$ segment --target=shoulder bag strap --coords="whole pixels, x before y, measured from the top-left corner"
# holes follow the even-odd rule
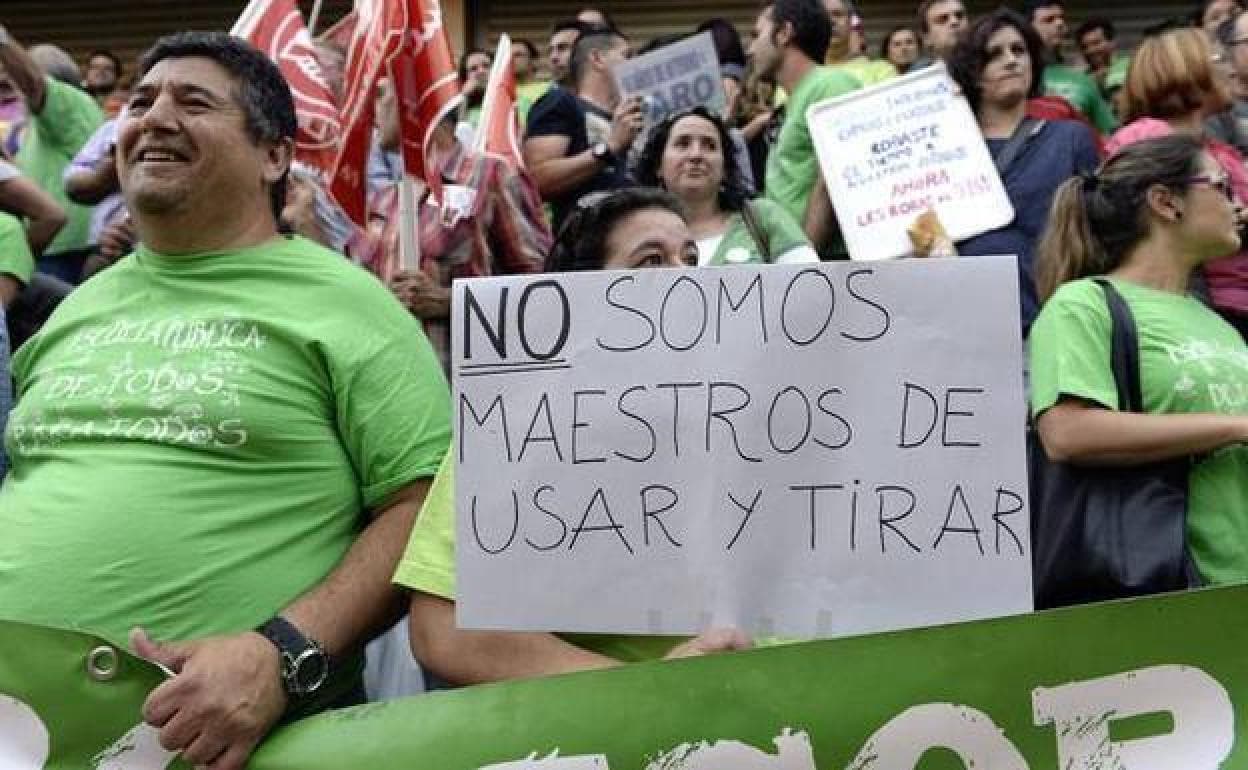
[[[1004,179],[1008,171],[1021,154],[1029,140],[1038,134],[1044,127],[1046,121],[1026,116],[1019,124],[1004,146],[996,153],[993,159],[1000,176]]]
[[[741,213],[743,221],[749,233],[759,250],[764,262],[769,263],[773,262],[770,246],[769,238],[757,218],[752,201],[748,199],[743,202]]]
[[[1098,278],[1096,282],[1104,292],[1111,316],[1113,327],[1111,341],[1111,361],[1117,387],[1120,409],[1140,413],[1144,412],[1140,376],[1137,331],[1132,312],[1123,297],[1108,279]]]

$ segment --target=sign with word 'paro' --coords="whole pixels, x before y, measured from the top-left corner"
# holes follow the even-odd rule
[[[459,623],[465,627],[641,634],[680,634],[731,624],[761,635],[825,637],[1029,612],[1031,600],[1017,273],[1013,257],[589,273],[481,279],[456,283],[453,292],[458,591]]]
[[[954,242],[1004,226],[1014,219],[1014,211],[969,105],[958,93],[942,63],[874,87],[816,104],[807,113],[822,172],[852,258],[861,261],[907,256],[915,251],[906,230],[926,211],[933,210]]]
[[[710,32],[705,32],[621,63],[613,69],[613,75],[622,97],[642,96],[647,102],[647,121],[652,126],[670,114],[702,106],[716,113],[722,111],[725,101],[718,58]]]

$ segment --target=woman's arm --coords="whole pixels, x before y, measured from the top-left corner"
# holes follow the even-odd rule
[[[55,200],[28,178],[18,176],[0,184],[0,209],[9,212],[26,220],[26,229],[27,241],[33,254],[40,255],[68,220],[66,212]]]
[[[1065,399],[1042,414],[1037,421],[1038,434],[1050,460],[1081,465],[1130,466],[1202,454],[1233,444],[1248,441],[1248,416],[1208,414],[1144,414],[1110,410],[1080,400]]]

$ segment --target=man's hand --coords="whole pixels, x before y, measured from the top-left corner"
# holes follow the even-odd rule
[[[131,631],[130,645],[137,655],[171,670],[175,675],[150,693],[143,707],[143,720],[160,731],[160,743],[166,750],[180,752],[185,762],[213,770],[242,770],[255,747],[283,714],[287,703],[280,676],[280,657],[274,645],[256,632],[177,643],[159,643],[151,640],[141,628]]]
[[[644,104],[640,96],[635,96],[624,100],[618,105],[614,113],[607,145],[613,154],[620,156],[628,152],[636,138],[644,126],[645,119]]]
[[[739,651],[752,648],[753,644],[749,637],[738,629],[732,628],[710,629],[697,637],[677,646],[667,653],[664,659],[669,660],[699,656],[718,652]]]
[[[440,286],[424,272],[419,270],[404,270],[393,276],[390,282],[390,288],[403,305],[414,315],[423,319],[437,319],[449,317],[450,299],[450,291]]]

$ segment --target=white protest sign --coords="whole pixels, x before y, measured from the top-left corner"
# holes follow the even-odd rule
[[[886,259],[914,253],[906,230],[924,212],[933,208],[954,242],[1004,226],[1014,219],[1014,211],[969,105],[955,90],[942,62],[916,73],[811,106],[807,117],[825,181],[852,259],[864,260]]]
[[[1031,602],[1017,270],[1013,257],[585,273],[478,279],[453,285],[453,368],[455,391],[458,621],[462,627],[612,633],[691,633],[727,623],[764,636],[823,637],[919,626],[1028,612]]]
[[[641,96],[647,100],[647,121],[652,126],[671,113],[703,106],[716,113],[722,112],[726,101],[721,78],[718,58],[710,31],[705,32],[621,63],[613,69],[613,75],[622,98]]]

